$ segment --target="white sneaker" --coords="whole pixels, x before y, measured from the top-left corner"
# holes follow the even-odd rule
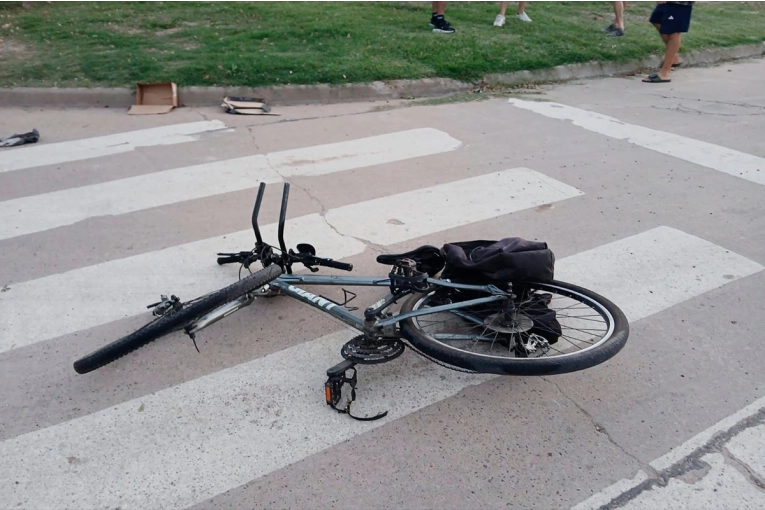
[[[498,14],[495,19],[494,24],[494,26],[500,27],[504,25],[505,21],[505,16]]]
[[[532,20],[524,11],[523,13],[517,14],[517,18],[522,21],[527,22],[531,22]]]

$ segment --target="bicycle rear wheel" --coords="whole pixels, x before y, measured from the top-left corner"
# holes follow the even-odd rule
[[[469,370],[504,375],[547,375],[567,373],[585,369],[604,362],[618,353],[624,346],[629,334],[629,323],[622,311],[609,300],[591,291],[565,282],[554,281],[550,283],[530,283],[514,287],[513,312],[508,316],[505,300],[414,317],[401,321],[402,333],[420,351],[440,361]],[[472,291],[467,297],[464,292],[446,287],[435,287],[428,292],[412,295],[402,307],[402,313],[490,295]],[[548,310],[556,311],[552,322]]]
[[[184,327],[220,306],[260,287],[275,279],[283,273],[279,265],[271,265],[252,274],[229,286],[204,296],[186,305],[180,310],[168,313],[138,330],[116,341],[109,344],[74,362],[74,370],[80,374],[88,373],[114,361],[139,348],[159,338]]]

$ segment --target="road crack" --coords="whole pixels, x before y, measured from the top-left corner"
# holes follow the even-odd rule
[[[599,510],[612,510],[622,507],[643,493],[656,487],[662,487],[667,485],[671,479],[692,476],[692,471],[704,471],[711,467],[701,459],[710,454],[720,454],[725,458],[726,462],[743,474],[757,489],[765,492],[765,482],[740,461],[734,457],[725,449],[725,445],[738,434],[746,429],[765,424],[765,407],[756,413],[740,421],[735,425],[724,431],[716,433],[711,439],[688,455],[668,468],[657,473],[651,467],[651,472],[656,474],[631,489],[626,491],[599,508]]]
[[[648,108],[661,110],[676,111],[683,113],[688,113],[701,115],[730,117],[755,116],[765,115],[765,111],[754,113],[734,113],[712,112],[708,112],[688,107],[689,106],[680,105],[676,107],[671,107],[651,106]]]
[[[246,127],[247,131],[250,136],[256,152],[260,151],[260,149],[255,136],[254,129],[254,128],[258,126],[250,125]],[[270,167],[276,171],[271,165],[270,161],[268,161],[268,159],[267,155],[264,156]]]
[[[585,416],[591,423],[596,431],[604,435],[610,443],[625,455],[635,461],[640,467],[644,471],[653,477],[659,474],[649,464],[645,463],[627,450],[615,440],[611,437],[610,433],[599,423],[595,419],[587,410],[562,390],[558,384],[547,378],[542,378],[552,385]]]
[[[765,481],[759,476],[748,466],[744,462],[740,460],[723,445],[720,452],[723,456],[728,464],[734,468],[746,478],[751,484],[756,486],[760,491],[765,493]]]
[[[733,102],[702,99],[684,98],[686,97],[669,96],[661,94],[648,94],[665,99],[676,99],[686,101],[691,101],[711,103],[718,104],[748,108],[757,108],[765,110],[765,105],[757,105],[746,103]]]

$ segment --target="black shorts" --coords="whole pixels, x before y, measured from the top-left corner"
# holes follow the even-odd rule
[[[660,25],[660,34],[684,33],[688,31],[690,23],[692,10],[692,5],[683,5],[670,2],[657,5],[650,17],[649,22],[655,25]]]

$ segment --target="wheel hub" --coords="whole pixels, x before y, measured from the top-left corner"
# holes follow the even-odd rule
[[[504,313],[500,312],[486,317],[483,322],[488,329],[501,333],[511,334],[522,333],[531,329],[534,325],[532,319],[525,315],[517,313],[514,313],[509,320],[507,320]]]

